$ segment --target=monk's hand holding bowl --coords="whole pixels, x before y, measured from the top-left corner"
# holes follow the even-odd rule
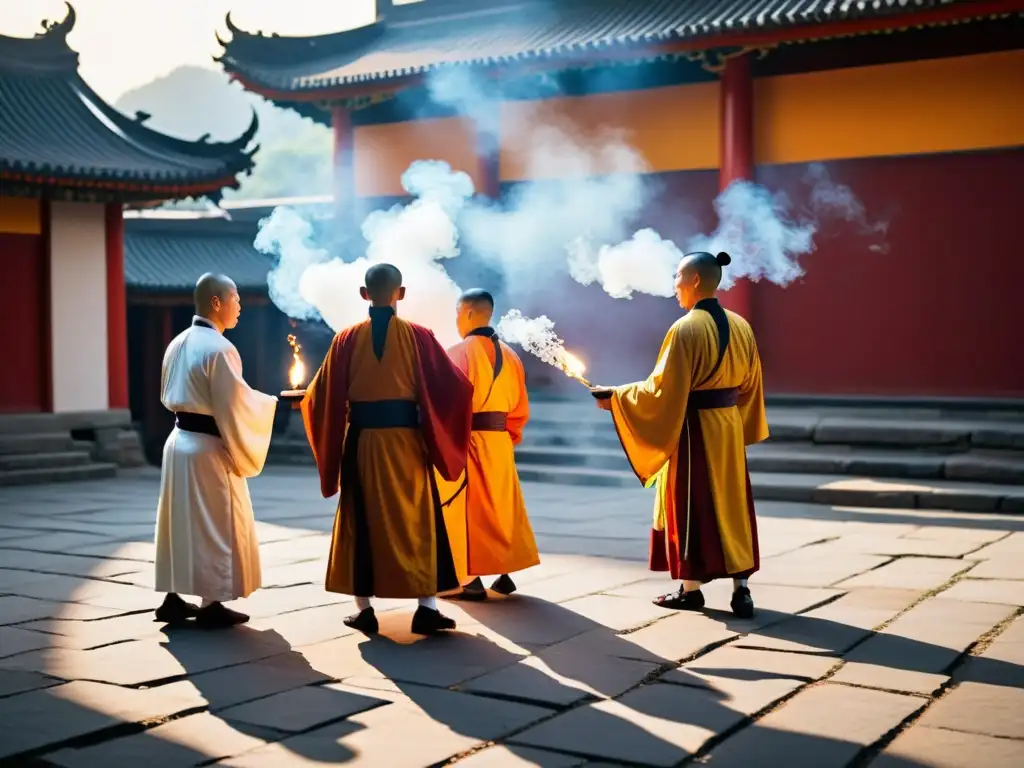
[[[611,399],[613,392],[613,388],[597,386],[591,387],[589,391],[596,400],[598,409],[609,411],[611,410]]]

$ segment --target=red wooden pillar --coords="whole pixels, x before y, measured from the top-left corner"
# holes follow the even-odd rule
[[[113,409],[124,409],[129,407],[126,292],[124,268],[124,235],[123,212],[121,203],[107,203],[105,210],[106,266],[108,358],[108,408]]]
[[[753,88],[750,55],[744,54],[726,59],[720,81],[720,191],[724,191],[734,180],[754,180]],[[722,304],[750,321],[754,322],[753,285],[749,280],[741,279],[731,288],[720,295]]]
[[[479,164],[478,193],[493,200],[500,200],[500,138],[497,133],[500,103],[491,102],[490,106],[493,111],[488,120],[489,125],[476,125],[476,152]]]
[[[349,217],[354,221],[356,217],[354,171],[354,133],[350,113],[344,106],[336,105],[332,109],[333,147],[333,189],[336,212]]]
[[[42,248],[39,292],[40,302],[39,320],[40,324],[39,338],[43,349],[40,377],[41,381],[40,406],[43,412],[53,412],[53,340],[52,307],[52,235],[51,231],[53,214],[51,200],[41,199],[41,226]]]

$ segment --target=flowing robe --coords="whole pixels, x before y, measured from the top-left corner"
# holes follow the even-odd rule
[[[512,349],[497,339],[492,329],[484,327],[450,349],[448,354],[473,384],[474,427],[471,435],[466,472],[454,482],[438,481],[442,497],[445,501],[445,518],[460,583],[465,584],[477,576],[509,573],[537,565],[540,561],[533,532],[528,519],[515,464],[514,447],[521,442],[523,429],[530,416],[523,365]]]
[[[429,330],[398,318],[387,308],[371,308],[371,319],[338,332],[301,405],[303,419],[318,468],[324,498],[340,493],[325,584],[328,591],[367,597],[405,598],[429,596],[458,586],[433,469],[448,479],[460,476],[465,467],[471,420],[472,385],[454,365]]]
[[[673,578],[706,581],[727,576],[746,577],[760,568],[755,514],[744,447],[769,437],[763,398],[761,367],[752,330],[746,320],[712,300],[703,300],[669,329],[654,370],[645,381],[615,388],[611,401],[612,413],[619,438],[634,471],[645,486],[656,483],[656,494],[650,553],[650,570],[671,572]]]
[[[227,601],[247,596],[261,586],[260,560],[252,506],[246,480],[261,473],[269,447],[277,398],[252,390],[243,379],[241,359],[233,344],[199,318],[172,341],[164,354],[161,384],[161,402],[170,412],[211,416],[221,437],[174,427],[165,444],[162,460],[161,484],[156,529],[155,590],[193,595],[214,601]]]

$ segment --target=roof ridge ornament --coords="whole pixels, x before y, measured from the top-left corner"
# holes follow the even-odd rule
[[[42,20],[41,25],[44,31],[35,36],[65,41],[68,35],[73,29],[77,19],[77,14],[74,8],[69,2],[65,1],[67,11],[64,19],[60,21],[50,21],[46,19]]]

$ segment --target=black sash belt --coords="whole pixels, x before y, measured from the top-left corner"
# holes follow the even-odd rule
[[[382,400],[378,401],[355,401],[350,403],[349,422],[352,427],[361,430],[367,429],[416,428],[420,426],[418,406],[415,401],[407,400]]]
[[[472,417],[472,431],[488,431],[501,432],[506,431],[507,413],[495,411],[486,411],[482,412],[474,413]]]
[[[221,436],[215,420],[211,415],[199,414],[188,412],[175,412],[175,425],[179,430],[209,435],[220,438]]]
[[[693,411],[727,408],[737,405],[739,393],[738,387],[717,389],[691,391],[687,411]]]

